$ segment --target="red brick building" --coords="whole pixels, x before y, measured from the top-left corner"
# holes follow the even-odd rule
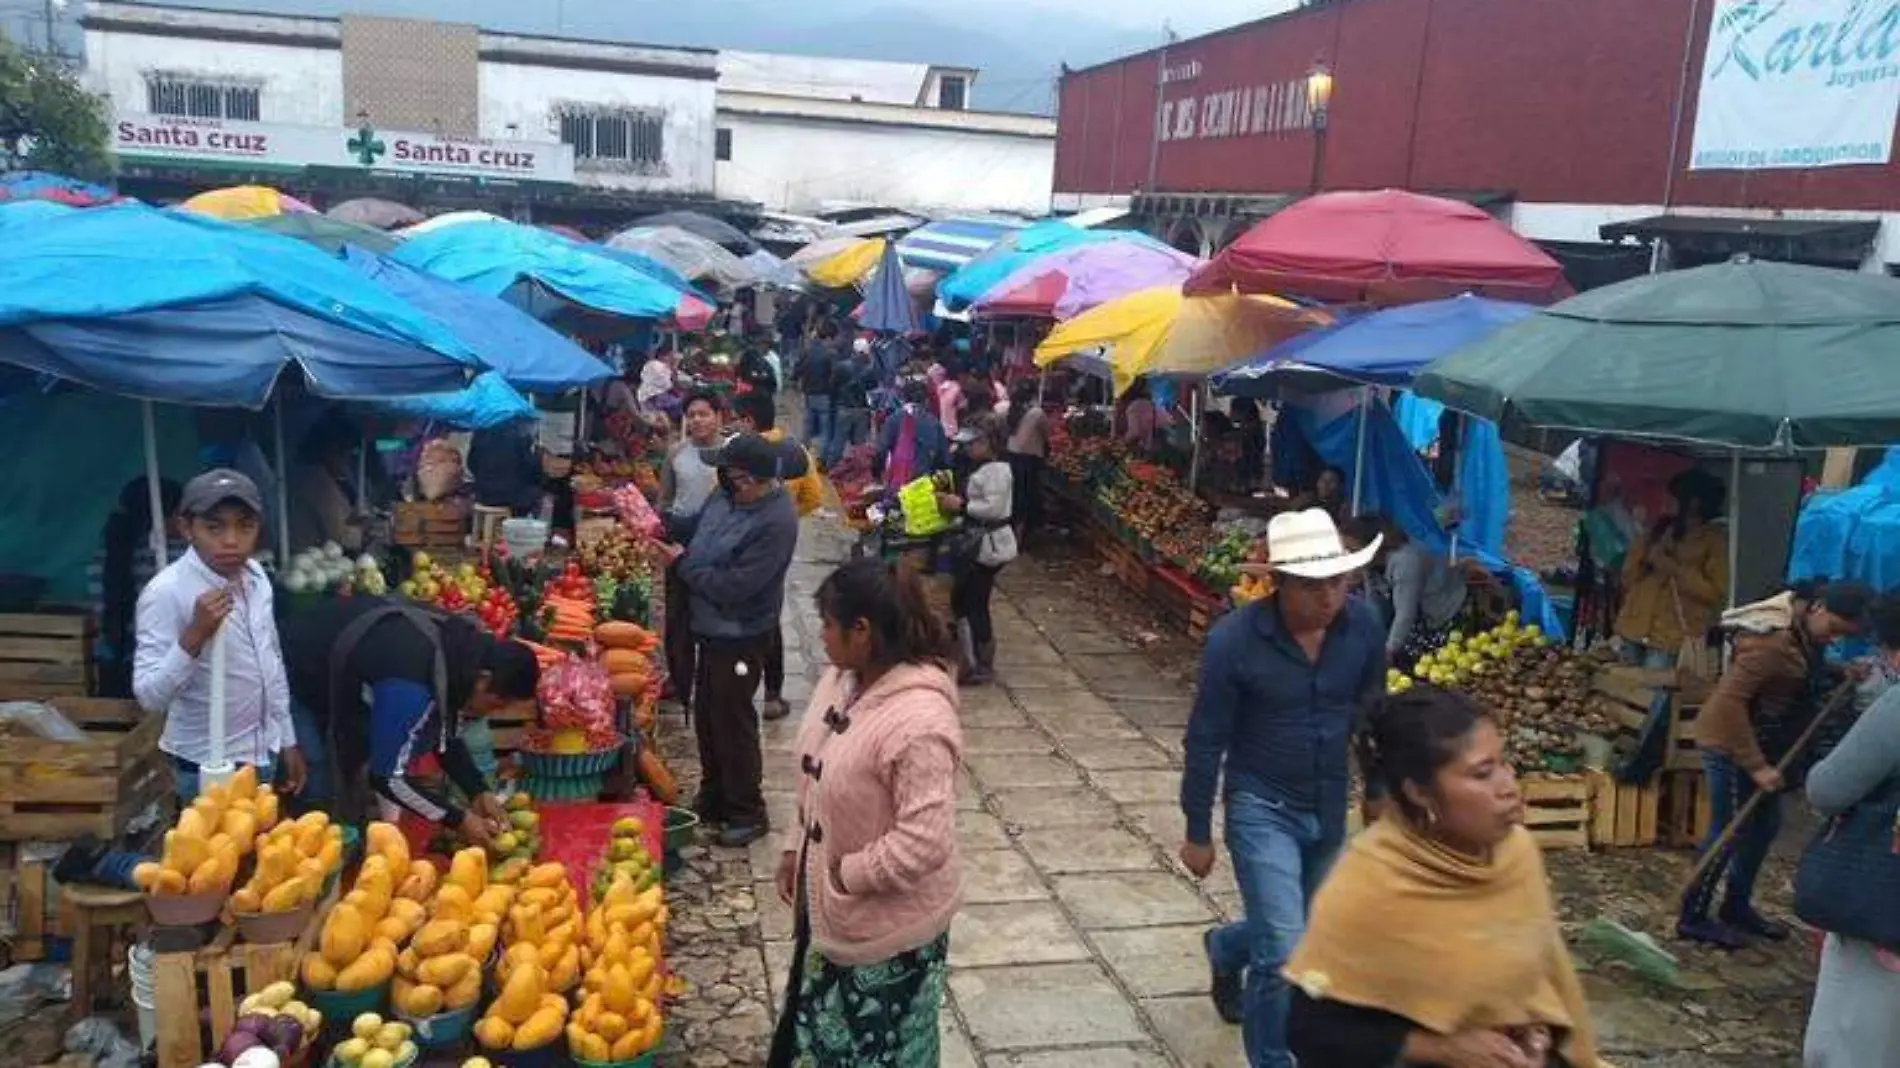
[[[1290,198],[1314,189],[1400,187],[1466,198],[1488,206],[1529,236],[1575,255],[1601,255],[1606,238],[1641,242],[1634,259],[1657,237],[1680,264],[1740,251],[1874,269],[1900,258],[1900,239],[1882,218],[1900,218],[1900,163],[1765,170],[1691,170],[1690,150],[1714,9],[1733,0],[1335,0],[1067,74],[1062,78],[1054,186],[1058,211],[1128,201],[1145,226],[1191,252],[1217,247]],[[1900,47],[1900,5],[1872,0],[1864,26],[1841,24],[1872,53]],[[1308,75],[1321,64],[1334,79],[1322,131],[1307,100]]]

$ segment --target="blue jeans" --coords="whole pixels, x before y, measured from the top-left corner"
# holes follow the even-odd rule
[[[814,396],[808,395],[804,397],[803,434],[807,449],[823,450],[833,434],[834,413],[830,396]]]
[[[199,765],[176,756],[169,756],[173,766],[175,786],[182,807],[188,806],[199,797],[201,784]],[[261,788],[268,788],[273,781],[274,767],[269,764],[257,765],[258,782]]]
[[[1708,918],[1718,884],[1726,874],[1726,891],[1721,913],[1752,909],[1752,895],[1762,866],[1781,828],[1782,802],[1779,794],[1765,798],[1726,846],[1684,898],[1682,919],[1689,922]],[[1711,823],[1701,849],[1705,854],[1757,789],[1750,774],[1723,754],[1704,750],[1702,760],[1711,802]]]
[[[1225,836],[1243,900],[1245,920],[1216,929],[1209,939],[1213,968],[1224,975],[1245,972],[1243,1037],[1251,1068],[1294,1068],[1287,1046],[1286,1019],[1291,999],[1283,968],[1304,931],[1308,905],[1338,853],[1345,836],[1345,810],[1323,814],[1252,794],[1234,793],[1227,796]]]
[[[312,711],[301,702],[292,699],[292,716],[296,740],[307,767],[306,785],[300,796],[306,806],[333,799],[335,794],[334,770],[331,766],[328,740],[320,723]]]
[[[869,439],[871,419],[870,410],[862,408],[841,408],[836,411],[830,435],[826,442],[823,452],[822,462],[827,469],[835,467],[847,449],[860,445]]]

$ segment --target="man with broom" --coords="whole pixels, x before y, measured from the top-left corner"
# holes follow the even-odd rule
[[[1677,926],[1678,937],[1732,950],[1745,947],[1751,937],[1779,941],[1789,936],[1788,926],[1761,915],[1751,901],[1757,876],[1782,824],[1780,792],[1785,788],[1783,766],[1800,757],[1794,742],[1820,708],[1814,697],[1823,675],[1822,657],[1831,642],[1859,633],[1871,599],[1867,589],[1850,583],[1827,586],[1810,602],[1787,594],[1725,613],[1724,627],[1736,631],[1730,663],[1704,704],[1695,728],[1711,800],[1712,819],[1696,878],[1685,891]],[[1711,915],[1717,885],[1726,877],[1726,893],[1720,908]],[[1759,791],[1768,794],[1749,810],[1749,801]],[[1725,833],[1740,816],[1747,817],[1730,833]]]

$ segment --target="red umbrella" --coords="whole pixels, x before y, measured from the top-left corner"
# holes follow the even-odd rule
[[[1368,192],[1335,192],[1309,197],[1253,227],[1188,279],[1187,290],[1202,293],[1233,289],[1294,295],[1330,302],[1396,304],[1438,299],[1469,291],[1500,298],[1546,303],[1571,295],[1558,262],[1485,211],[1463,202],[1388,189]]]

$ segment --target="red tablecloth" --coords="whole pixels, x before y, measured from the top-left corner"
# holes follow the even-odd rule
[[[646,848],[655,865],[663,859],[665,808],[650,799],[620,803],[538,803],[533,807],[540,815],[541,850],[540,861],[559,861],[565,865],[570,879],[582,901],[590,901],[594,875],[606,852],[613,824],[621,818],[631,816],[643,820],[646,830]]]

